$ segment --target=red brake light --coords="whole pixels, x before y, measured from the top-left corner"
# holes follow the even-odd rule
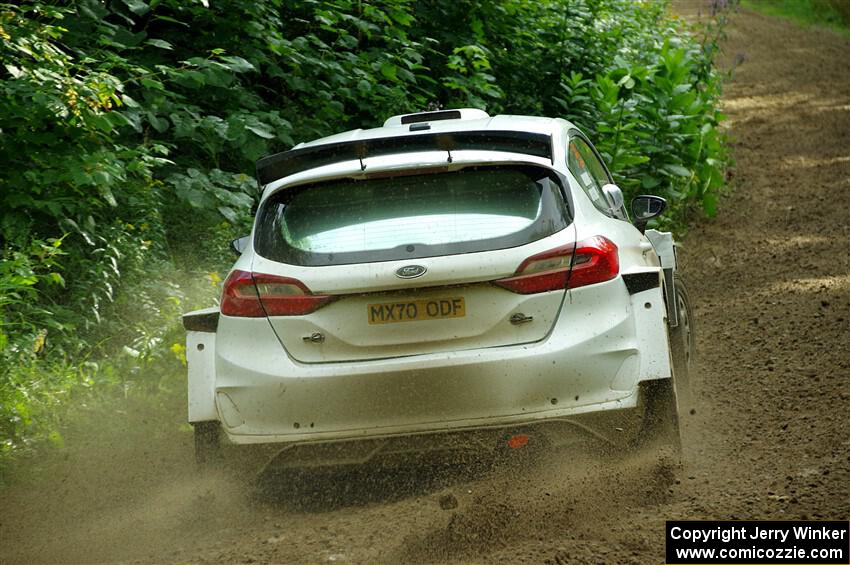
[[[619,271],[618,251],[615,244],[603,236],[595,236],[572,245],[564,246],[531,256],[522,262],[514,276],[493,282],[498,285],[518,294],[531,294],[568,288],[574,288],[610,280],[616,277]]]
[[[495,284],[513,292],[521,294],[530,294],[566,288],[572,258],[574,251],[574,245],[570,244],[528,257],[519,266],[514,276],[494,281]]]
[[[258,296],[251,273],[239,270],[233,270],[225,280],[220,308],[221,314],[240,317],[262,317],[266,315]]]
[[[613,242],[602,236],[594,236],[577,244],[568,283],[570,289],[615,279],[619,272],[619,265],[618,248]]]
[[[220,311],[223,315],[242,317],[305,315],[313,312],[336,298],[330,295],[315,295],[300,281],[291,278],[234,270],[225,281]]]

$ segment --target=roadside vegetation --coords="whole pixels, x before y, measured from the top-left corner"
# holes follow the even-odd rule
[[[722,29],[719,19],[689,34],[662,2],[623,0],[502,0],[498,2],[376,0],[264,1],[83,0],[67,5],[39,2],[0,5],[0,255],[0,460],[45,441],[62,444],[60,421],[66,409],[92,399],[181,389],[185,363],[179,314],[212,303],[229,257],[226,242],[247,232],[257,191],[252,175],[255,159],[299,142],[351,128],[377,126],[389,115],[426,109],[473,106],[490,112],[562,116],[576,122],[592,136],[628,198],[642,192],[662,195],[672,203],[671,226],[683,229],[692,210],[713,214],[724,179],[725,148],[719,126],[720,79],[712,64]]]
[[[743,0],[743,7],[768,15],[789,19],[801,25],[825,27],[850,37],[850,2],[845,0]]]

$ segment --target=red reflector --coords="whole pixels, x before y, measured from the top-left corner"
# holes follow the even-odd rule
[[[291,278],[236,270],[230,274],[225,282],[220,310],[223,315],[242,317],[305,315],[313,312],[336,298],[330,295],[313,295],[303,282]]]
[[[507,444],[509,448],[514,449],[518,449],[524,447],[529,442],[530,438],[527,434],[518,434],[512,436],[507,440]]]
[[[618,251],[615,244],[603,236],[596,236],[584,240],[574,245],[563,246],[529,257],[521,263],[514,276],[492,282],[513,292],[521,294],[531,294],[568,288],[574,288],[610,280],[616,277],[619,271]]]

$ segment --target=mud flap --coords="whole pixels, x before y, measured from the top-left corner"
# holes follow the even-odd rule
[[[679,318],[678,313],[678,304],[674,282],[674,275],[677,269],[676,245],[673,239],[672,233],[651,230],[646,230],[645,234],[652,244],[660,260],[664,275],[664,289],[667,312],[667,322],[670,327],[677,327]]]
[[[186,345],[186,354],[188,369],[188,419],[189,423],[215,421],[219,419],[215,404],[214,390],[215,386],[215,350],[216,330],[219,313],[217,307],[184,314],[183,321],[184,326],[187,330]]]

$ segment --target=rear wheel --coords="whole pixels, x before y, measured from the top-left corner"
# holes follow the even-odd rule
[[[198,466],[204,468],[212,466],[220,459],[220,425],[218,421],[193,422],[194,434],[195,459]]]
[[[694,316],[686,287],[680,278],[676,277],[674,281],[676,292],[678,323],[676,327],[669,327],[669,340],[677,395],[682,406],[687,409],[692,406],[694,394],[692,376],[692,369],[695,362],[695,331]]]

